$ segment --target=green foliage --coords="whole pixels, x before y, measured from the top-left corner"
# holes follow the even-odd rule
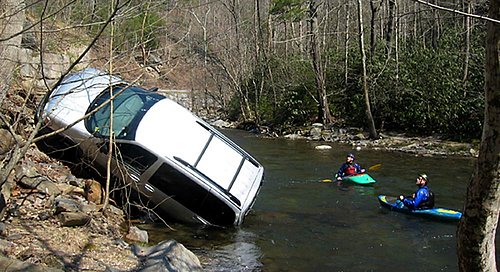
[[[463,81],[464,72],[463,45],[456,41],[461,39],[461,32],[457,29],[448,28],[442,35],[436,48],[429,48],[419,44],[402,45],[404,49],[400,50],[398,64],[392,59],[388,61],[383,46],[377,46],[377,53],[368,64],[369,74],[369,87],[372,110],[377,128],[408,132],[420,135],[428,135],[437,133],[464,140],[480,137],[483,117],[484,98],[483,93],[483,71],[484,51],[482,31],[479,27],[473,35],[469,72],[467,80]],[[264,77],[265,89],[256,108],[264,123],[278,124],[282,126],[307,124],[313,121],[317,115],[316,90],[314,75],[309,61],[293,56],[283,59],[276,57],[270,61],[274,85],[270,85],[271,80]],[[347,82],[345,81],[344,52],[331,50],[326,52],[324,57],[330,60],[326,71],[326,82],[329,98],[330,108],[336,120],[347,126],[365,127],[366,119],[362,81],[361,57],[358,48],[353,48],[349,53],[349,68]]]
[[[140,44],[141,44],[147,49],[157,49],[160,45],[160,37],[163,32],[164,26],[164,22],[157,13],[150,12],[140,12],[137,16],[133,16],[122,21],[117,26],[117,34],[115,37],[117,44],[121,45],[121,50],[128,50]]]
[[[272,0],[271,3],[270,14],[278,17],[278,20],[283,20],[297,22],[303,19],[305,15],[306,8],[304,4],[305,0]]]
[[[317,104],[314,98],[316,94],[314,75],[310,63],[292,55],[287,59],[272,58],[268,62],[268,64],[274,72],[272,81],[268,73],[263,73],[259,70],[266,67],[257,65],[252,76],[242,86],[243,92],[247,94],[250,101],[252,109],[259,117],[260,122],[272,126],[278,126],[301,125],[314,121],[317,116]],[[232,99],[229,114],[232,120],[241,119],[240,97],[234,96]],[[264,87],[262,91],[254,86],[259,86],[262,81],[264,82]],[[264,74],[264,78],[260,77]]]
[[[301,125],[315,121],[317,114],[316,90],[315,77],[311,65],[308,61],[295,56],[291,56],[287,59],[283,59],[275,64],[284,72],[276,75],[276,88],[282,92],[276,108],[276,112],[272,121],[274,123],[285,125]]]
[[[139,2],[132,1],[129,5],[134,8],[121,7],[127,11],[114,19],[115,24],[114,37],[115,48],[119,51],[128,51],[140,45],[147,49],[157,49],[160,45],[160,39],[165,28],[165,23],[160,15],[162,11],[148,9]],[[91,1],[61,1],[60,5],[68,5],[68,8],[62,10],[50,19],[56,21],[60,20],[62,23],[71,24],[89,24],[88,29],[81,30],[88,30],[88,35],[92,37],[101,29],[102,25],[101,23],[106,21],[110,15],[112,6],[110,2],[102,1],[97,1],[94,6]],[[46,15],[54,12],[62,7],[58,5],[49,5],[45,8],[44,1],[33,5],[30,10],[37,17],[41,16],[42,12]],[[104,33],[105,37],[110,35],[111,32],[109,26]]]
[[[456,42],[460,38],[457,31],[449,30],[439,41],[439,47],[434,49],[416,45],[409,46],[400,52],[399,65],[392,61],[386,62],[385,56],[374,56],[373,61],[370,65],[371,77],[369,81],[373,114],[378,127],[383,125],[385,129],[406,131],[422,135],[437,133],[449,135],[455,138],[470,139],[480,136],[483,116],[483,84],[482,64],[484,57],[484,48],[481,44],[479,32],[475,37],[469,68],[469,76],[467,81],[463,82],[463,58],[461,44]],[[362,74],[356,65],[351,65],[351,77],[340,107],[347,118],[348,125],[363,126],[366,120],[364,111],[363,100],[360,78]],[[354,62],[357,54],[351,54]]]

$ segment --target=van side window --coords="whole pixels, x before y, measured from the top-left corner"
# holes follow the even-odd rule
[[[175,168],[164,162],[148,182],[178,202],[183,204],[187,208],[214,224],[233,224],[235,219],[233,211],[221,200],[209,193],[209,191],[195,182]]]
[[[147,170],[157,159],[157,157],[147,150],[137,145],[126,143],[115,143],[118,149],[115,155],[118,161],[122,161],[127,167],[131,167],[134,169],[127,169],[135,172],[139,176]]]
[[[157,157],[145,149],[137,145],[126,143],[116,143],[120,154],[116,155],[121,157],[123,160],[135,168],[140,169],[144,172],[148,168],[157,160]]]

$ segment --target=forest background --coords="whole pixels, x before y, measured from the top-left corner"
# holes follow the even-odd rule
[[[113,72],[125,74],[130,79],[139,66],[152,68],[156,82],[147,81],[147,77],[137,75],[138,83],[191,90],[193,97],[203,98],[221,117],[268,126],[278,132],[317,122],[327,125],[362,127],[369,129],[399,131],[421,135],[441,134],[459,140],[480,139],[484,112],[484,65],[486,22],[412,1],[381,0],[359,1],[312,1],[290,0],[254,1],[163,1],[158,0],[138,1],[132,0],[115,2],[67,0],[35,1],[26,1],[26,12],[33,26],[41,17],[44,25],[28,29],[34,36],[34,47],[43,46],[44,51],[64,49],[64,45],[87,44],[95,37],[113,12],[112,28],[106,28],[92,49],[98,53],[94,64],[109,70],[109,62],[114,61]],[[482,15],[487,13],[487,1],[452,0],[432,2],[449,9]]]

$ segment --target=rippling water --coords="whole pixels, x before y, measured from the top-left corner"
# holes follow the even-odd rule
[[[456,223],[444,223],[393,212],[380,207],[376,198],[378,194],[395,195],[412,193],[416,188],[414,181],[419,172],[426,172],[430,178],[430,186],[436,196],[436,205],[461,210],[465,197],[466,187],[471,175],[474,161],[466,158],[442,158],[420,157],[408,154],[368,150],[355,151],[359,163],[365,168],[380,163],[383,167],[370,173],[377,181],[376,185],[366,187],[349,184],[323,183],[322,179],[330,179],[344,160],[346,153],[353,151],[350,146],[329,144],[334,148],[327,150],[315,150],[315,146],[325,143],[276,139],[265,139],[240,131],[225,131],[226,134],[259,160],[266,167],[266,179],[253,211],[246,219],[242,226],[228,229],[199,228],[173,224],[174,232],[163,226],[143,226],[149,230],[151,243],[167,239],[175,239],[193,251],[199,257],[207,271],[389,271],[393,270],[418,271],[457,271],[456,242]]]

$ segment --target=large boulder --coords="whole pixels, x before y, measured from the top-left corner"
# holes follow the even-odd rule
[[[203,269],[197,256],[187,249],[181,244],[173,240],[159,242],[156,246],[148,247],[143,247],[136,245],[132,245],[132,250],[136,256],[140,258],[142,262],[142,268],[137,270],[143,272],[150,272],[167,271],[171,272],[176,271],[202,271]]]
[[[41,175],[33,164],[22,164],[17,166],[15,170],[16,174],[16,178],[20,184],[26,187],[31,189],[35,189],[46,194],[56,196],[61,194],[61,191],[55,183],[50,180],[45,176]]]

